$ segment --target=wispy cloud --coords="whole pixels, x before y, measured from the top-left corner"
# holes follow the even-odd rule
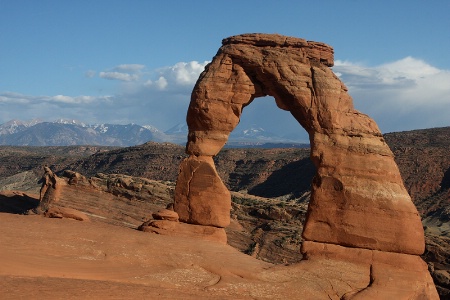
[[[99,72],[99,77],[110,80],[117,80],[126,82],[137,81],[142,77],[142,71],[145,67],[145,65],[139,64],[122,64],[112,68],[108,70]]]
[[[97,78],[112,80],[118,82],[112,85],[112,95],[95,96],[87,95],[76,96],[62,95],[45,96],[25,95],[20,93],[6,92],[0,93],[0,123],[15,119],[27,120],[37,118],[52,120],[56,118],[73,118],[89,123],[101,122],[151,124],[166,129],[178,123],[184,122],[192,88],[207,62],[200,63],[192,60],[192,62],[179,62],[173,66],[162,67],[155,70],[148,70],[144,64],[123,64],[98,72],[94,70],[89,70],[84,74],[95,84],[95,75],[99,74]]]
[[[161,67],[155,70],[147,70],[144,64],[122,64],[104,71],[99,72],[99,77],[110,80],[118,80],[124,82],[136,82],[140,85],[149,88],[154,88],[160,90],[178,89],[180,87],[186,86],[190,87],[194,85],[200,74],[209,62],[207,61],[202,63],[195,61],[189,62],[179,62],[172,66]],[[87,71],[91,74],[95,71]]]
[[[114,68],[119,71],[123,71],[138,72],[145,68],[145,65],[139,64],[121,64]]]
[[[99,77],[110,80],[130,81],[135,81],[139,79],[139,76],[136,74],[132,74],[120,72],[113,71],[115,72],[101,72],[99,73]]]
[[[96,71],[92,70],[89,70],[85,72],[85,76],[89,78],[93,78],[96,74]]]
[[[62,104],[88,104],[96,102],[103,102],[108,100],[111,96],[102,96],[98,97],[92,96],[78,96],[74,97],[62,95],[48,96],[38,96],[24,95],[19,93],[9,92],[0,93],[0,103],[7,104],[24,104],[37,105],[45,103]]]

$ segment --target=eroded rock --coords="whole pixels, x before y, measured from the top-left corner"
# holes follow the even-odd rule
[[[336,261],[346,261],[365,269],[366,277],[366,284],[340,295],[340,299],[439,299],[438,295],[432,279],[427,270],[427,265],[419,256],[358,248],[350,248],[337,245],[307,241],[303,243],[303,251],[305,255],[306,261],[316,262],[324,259]]]
[[[204,205],[208,205],[208,220],[221,219],[220,227],[229,222],[223,219],[226,199],[213,195],[211,186],[207,188],[191,177],[197,160],[205,161],[218,153],[225,144],[231,131],[237,126],[243,109],[257,97],[269,95],[274,97],[279,108],[289,111],[311,136],[311,157],[317,169],[313,184],[308,216],[303,235],[306,240],[310,240],[385,251],[414,254],[421,254],[424,250],[423,230],[418,212],[405,189],[392,153],[385,142],[377,125],[372,119],[354,109],[352,101],[345,86],[329,67],[333,65],[333,48],[324,44],[278,35],[256,34],[246,34],[225,39],[217,54],[201,75],[193,91],[187,115],[189,133],[186,151],[191,157],[182,163],[175,196],[175,210],[180,215],[180,219],[190,223],[219,226],[215,223],[191,216],[204,215]],[[199,169],[194,175],[199,178],[204,171]],[[219,189],[219,194],[225,195],[225,191]]]
[[[333,64],[333,49],[328,45],[280,35],[260,34],[245,34],[224,39],[218,53],[200,76],[193,90],[187,116],[189,131],[186,152],[190,156],[181,163],[175,194],[174,208],[182,221],[200,225],[227,226],[229,222],[229,197],[216,173],[212,157],[216,155],[226,143],[229,135],[239,122],[243,109],[258,97],[273,96],[279,108],[289,111],[310,136],[311,148],[311,158],[317,170],[312,183],[311,199],[303,232],[304,243],[301,251],[310,261],[316,258],[349,261],[355,260],[361,267],[362,274],[367,274],[365,282],[361,281],[361,286],[336,296],[347,299],[397,298],[420,299],[438,299],[437,293],[425,264],[418,255],[424,252],[424,233],[418,212],[405,188],[393,155],[376,124],[371,118],[355,109],[346,87],[330,69]],[[308,268],[308,264],[302,263],[303,268]]]
[[[76,220],[81,221],[90,221],[89,217],[84,213],[75,209],[64,207],[50,207],[44,214],[45,217],[52,218],[67,218]]]
[[[175,236],[187,238],[193,238],[207,240],[223,244],[227,244],[227,236],[224,228],[220,228],[213,226],[197,225],[171,221],[167,220],[150,220],[142,224],[138,229],[142,231],[147,232],[165,235]]]
[[[221,180],[216,171],[213,160],[211,156],[190,156],[181,163],[180,172],[175,190],[174,209],[178,214],[181,221],[192,224],[221,227],[225,227],[229,225],[230,221],[231,197],[230,193]]]
[[[61,179],[55,174],[52,172],[48,166],[43,166],[44,172],[39,183],[41,183],[39,202],[40,200],[39,206],[32,210],[36,213],[41,214],[47,212],[51,208],[54,203],[58,202],[61,191],[61,187],[65,184],[65,181]]]
[[[172,210],[166,209],[162,209],[157,212],[152,214],[152,217],[156,220],[166,220],[171,221],[178,222],[179,218],[178,214]]]

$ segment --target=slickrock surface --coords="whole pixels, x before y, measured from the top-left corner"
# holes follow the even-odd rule
[[[2,238],[0,245],[0,299],[30,298],[37,299],[113,298],[118,299],[143,298],[188,299],[349,299],[353,296],[372,296],[384,299],[407,297],[411,299],[438,299],[424,263],[417,256],[343,247],[329,244],[309,242],[306,260],[290,265],[272,265],[244,254],[220,241],[220,228],[162,220],[150,221],[159,223],[153,229],[173,232],[160,235],[140,232],[134,229],[143,217],[161,210],[160,198],[154,198],[147,194],[148,200],[123,198],[128,195],[124,190],[117,196],[78,181],[78,185],[63,185],[59,204],[74,207],[90,216],[92,222],[80,222],[67,219],[50,219],[35,215],[16,215],[9,213],[0,213],[0,234]],[[2,192],[0,196],[2,211],[19,212],[29,205],[36,205],[37,197],[18,192]],[[282,210],[270,210],[267,217],[283,218]],[[237,220],[232,220],[232,231],[242,231]],[[125,177],[128,183],[137,183],[141,179]],[[148,190],[152,182],[148,181],[141,189]],[[123,176],[115,175],[117,186]],[[160,186],[153,184],[154,190],[159,190]]]
[[[377,299],[438,299],[433,293],[434,286],[423,280],[423,263],[415,256],[400,254],[371,254],[371,250],[345,249],[341,246],[338,252],[334,251],[332,256],[326,253],[313,256],[309,259],[289,266],[269,264],[246,255],[229,246],[197,239],[151,234],[131,229],[98,222],[79,222],[67,219],[50,219],[35,215],[29,216],[0,213],[0,289],[0,299],[200,299],[347,299],[351,295],[364,295],[372,293],[376,287],[382,287],[375,295]]]

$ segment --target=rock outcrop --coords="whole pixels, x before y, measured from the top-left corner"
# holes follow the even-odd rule
[[[41,183],[40,193],[39,204],[33,211],[39,214],[45,214],[51,207],[54,203],[58,202],[61,190],[61,186],[64,181],[60,179],[57,175],[52,172],[48,166],[43,166],[44,172],[41,179],[38,183]]]
[[[56,218],[60,219],[65,218],[72,219],[80,221],[90,221],[89,217],[84,213],[75,209],[63,207],[50,207],[44,214],[45,217],[52,218]]]
[[[331,246],[363,249],[369,258],[383,252],[387,256],[412,257],[421,263],[419,256],[424,250],[424,234],[419,215],[405,188],[393,155],[376,124],[370,117],[355,110],[347,89],[329,67],[333,66],[333,49],[328,45],[280,35],[256,34],[245,34],[224,39],[218,53],[200,76],[193,90],[187,116],[189,131],[186,153],[190,156],[182,162],[175,192],[174,210],[179,214],[180,220],[192,224],[224,227],[229,224],[230,197],[215,171],[213,159],[226,143],[229,135],[239,122],[243,109],[258,97],[273,96],[278,107],[291,113],[309,134],[311,145],[311,158],[317,170],[312,183],[312,191],[307,218],[303,232],[304,243],[301,251],[308,256],[332,257],[328,252],[337,252]],[[436,299],[437,295],[427,269],[420,266],[416,280],[423,283],[418,290],[402,293],[417,298],[423,296]],[[375,275],[368,284],[372,296],[380,293],[379,286],[388,287],[379,275]],[[381,267],[388,265],[395,269],[401,259],[392,257],[388,259],[382,259]],[[325,254],[317,248],[331,249]],[[402,271],[398,279],[410,273]]]

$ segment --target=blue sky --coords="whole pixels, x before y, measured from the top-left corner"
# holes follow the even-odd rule
[[[241,0],[215,1],[85,0],[69,1],[63,0],[47,1],[0,0],[0,124],[12,119],[29,120],[37,118],[50,121],[60,118],[76,119],[88,123],[151,124],[164,131],[178,123],[184,122],[192,88],[204,66],[216,54],[223,38],[233,35],[252,32],[277,33],[326,43],[334,47],[336,64],[333,69],[349,88],[356,108],[374,118],[383,132],[388,132],[450,125],[450,1],[362,1],[265,1]],[[294,133],[302,130],[288,114],[276,108],[271,98],[256,99],[245,111],[241,120],[242,126],[256,125],[277,133]]]

